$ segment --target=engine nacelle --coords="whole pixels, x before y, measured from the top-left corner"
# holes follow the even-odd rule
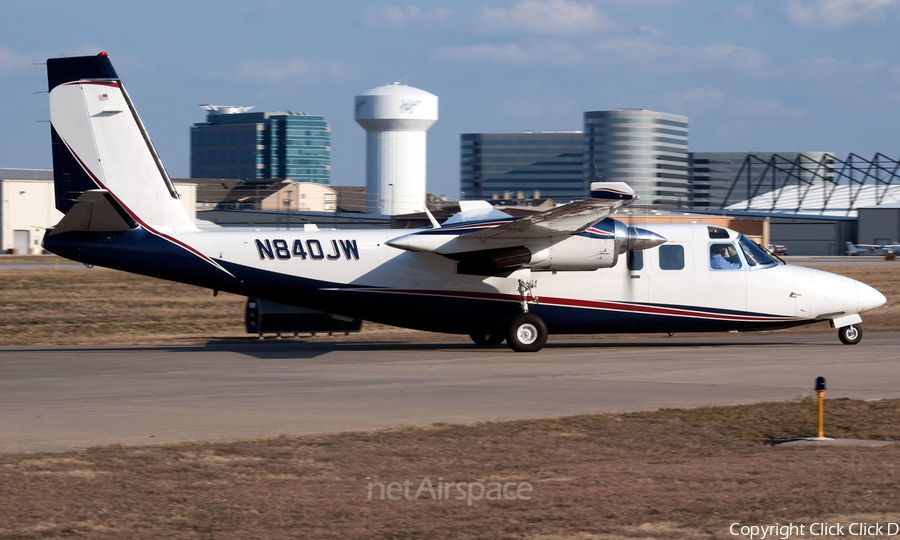
[[[648,230],[628,226],[621,222],[607,218],[584,231],[554,243],[549,239],[543,240],[535,239],[522,246],[488,249],[477,251],[466,251],[457,255],[447,255],[460,261],[456,271],[463,274],[494,275],[509,269],[528,268],[538,271],[582,271],[613,267],[617,264],[618,256],[629,251],[648,249],[664,243],[666,239]]]
[[[617,220],[607,218],[587,229],[587,235],[576,235],[532,253],[531,260],[525,266],[537,270],[552,270],[567,271],[590,270],[613,267],[617,264],[618,256],[627,252],[652,248],[665,242],[665,238],[648,230],[628,226]]]
[[[589,270],[612,267],[617,263],[619,253],[614,238],[604,239],[581,236],[573,236],[558,242],[532,254],[531,260],[526,266],[534,270],[551,270],[568,271]]]

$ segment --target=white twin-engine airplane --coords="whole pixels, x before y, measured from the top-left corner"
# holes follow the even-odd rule
[[[51,59],[47,61],[56,206],[66,215],[42,240],[46,250],[81,262],[402,327],[469,335],[477,345],[498,345],[505,340],[514,351],[539,351],[550,333],[611,333],[737,331],[781,328],[829,320],[843,343],[853,344],[861,340],[860,313],[882,306],[886,298],[873,288],[846,277],[777,263],[759,246],[735,231],[701,224],[653,225],[653,231],[631,227],[608,217],[617,209],[638,199],[626,184],[614,182],[593,183],[591,199],[573,202],[539,214],[517,219],[491,208],[487,202],[460,202],[461,212],[440,225],[418,230],[323,230],[243,232],[201,232],[192,223],[122,83],[105,52],[97,56]]]

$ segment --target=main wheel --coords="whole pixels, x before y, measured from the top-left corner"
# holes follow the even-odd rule
[[[861,327],[857,324],[848,326],[838,329],[838,335],[841,342],[848,345],[854,345],[860,342],[863,334]]]
[[[502,332],[486,333],[481,332],[479,333],[473,333],[469,336],[476,345],[486,347],[491,347],[500,345],[507,338]]]
[[[538,316],[531,313],[524,313],[514,318],[509,328],[507,336],[507,343],[515,352],[536,352],[543,348],[546,342],[548,335],[547,327],[543,321]]]

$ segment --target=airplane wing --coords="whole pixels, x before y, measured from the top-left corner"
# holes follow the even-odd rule
[[[494,227],[480,230],[465,235],[469,238],[496,239],[529,239],[571,235],[581,232],[595,223],[608,217],[618,209],[633,202],[638,198],[627,184],[620,182],[598,182],[591,185],[591,199],[575,201],[555,208]]]
[[[489,223],[486,219],[470,222],[449,219],[441,228],[407,235],[388,241],[387,244],[400,249],[422,252],[432,252],[445,255],[484,250],[490,245],[500,247],[519,246],[535,240],[548,240],[553,243],[583,231],[592,225],[610,216],[614,211],[635,201],[639,198],[627,184],[620,182],[597,182],[591,184],[591,199],[575,201],[544,212],[513,220],[507,216],[506,221]],[[460,229],[467,231],[459,235]]]

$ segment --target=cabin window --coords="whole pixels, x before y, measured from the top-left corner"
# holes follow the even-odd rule
[[[730,236],[727,230],[723,228],[711,226],[708,226],[708,234],[710,239],[728,239]]]
[[[662,245],[659,249],[659,266],[661,270],[680,270],[684,269],[684,248],[680,245]]]
[[[759,245],[749,239],[741,235],[739,242],[749,265],[752,266],[764,266],[777,264]]]
[[[709,261],[710,269],[715,270],[737,270],[742,268],[743,264],[734,244],[730,243],[712,243],[709,247]]]
[[[627,251],[627,266],[629,270],[634,271],[638,271],[642,270],[643,266],[643,251]]]

